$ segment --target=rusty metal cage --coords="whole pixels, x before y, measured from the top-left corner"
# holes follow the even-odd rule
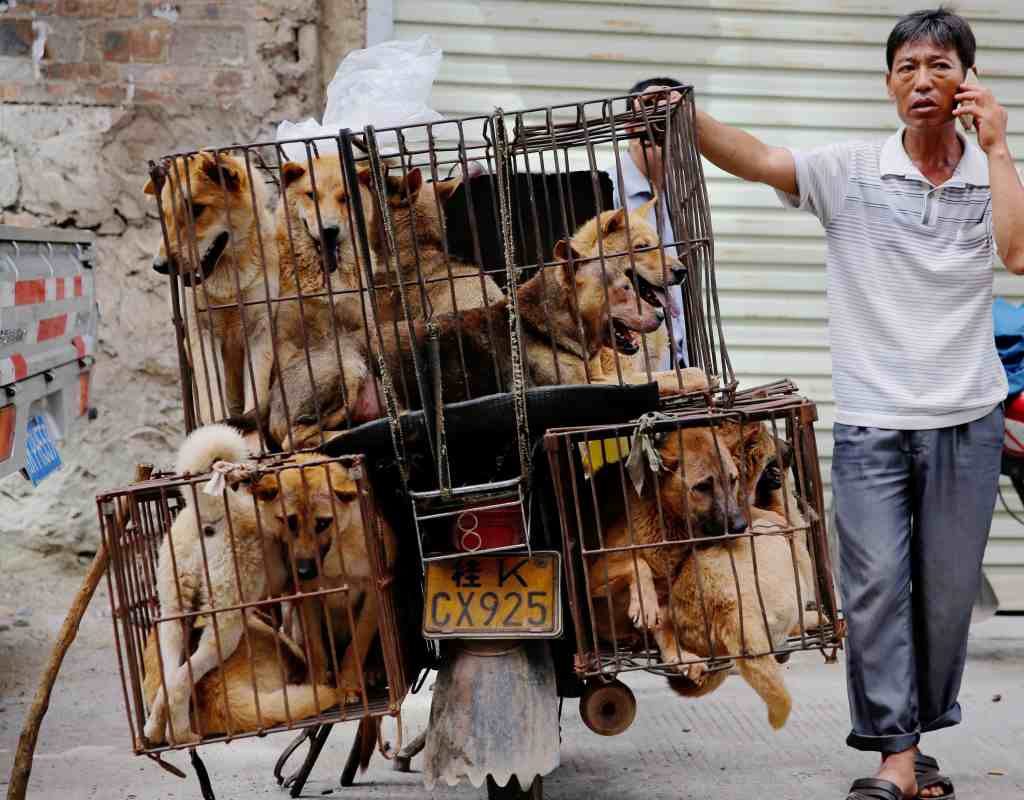
[[[224,488],[209,484],[209,477],[166,475],[97,497],[102,536],[111,558],[108,577],[115,636],[126,709],[135,753],[152,755],[172,749],[354,719],[397,714],[408,688],[409,657],[401,638],[396,597],[394,536],[377,511],[361,457],[313,458],[300,462],[280,458],[234,466],[226,472]]]
[[[605,676],[641,669],[666,674],[684,694],[701,694],[717,686],[733,663],[770,656],[782,659],[794,651],[821,650],[829,659],[840,646],[844,626],[836,602],[824,523],[823,498],[814,431],[815,407],[787,382],[738,393],[732,407],[698,406],[647,417],[629,425],[549,430],[546,441],[565,552],[568,600],[575,632],[576,670],[582,677]]]

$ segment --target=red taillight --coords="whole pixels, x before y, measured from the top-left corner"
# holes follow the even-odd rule
[[[0,462],[8,460],[12,455],[14,444],[15,424],[17,415],[15,405],[9,405],[0,409]]]
[[[460,551],[469,552],[523,544],[523,525],[521,508],[517,506],[507,508],[496,508],[484,510],[469,509],[459,514],[453,527],[454,546]]]
[[[79,416],[83,416],[88,412],[89,404],[90,372],[87,371],[80,374],[79,379]]]

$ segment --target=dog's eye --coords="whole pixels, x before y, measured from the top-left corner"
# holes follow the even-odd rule
[[[198,219],[203,212],[208,207],[202,204],[196,203],[191,203],[191,214],[193,219]]]
[[[713,481],[711,478],[707,478],[692,487],[694,491],[705,493],[711,493],[713,490]]]
[[[307,198],[311,200],[315,199],[315,193],[311,190],[306,192],[306,194]]]
[[[316,533],[321,533],[331,526],[333,522],[333,517],[322,517],[316,519],[315,528]]]
[[[291,514],[287,516],[287,524],[289,529],[293,532],[297,531],[299,522],[298,516],[295,514]]]
[[[203,532],[206,537],[212,537],[217,533],[214,527],[208,525],[203,527]]]

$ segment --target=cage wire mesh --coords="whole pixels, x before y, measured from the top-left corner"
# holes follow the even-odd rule
[[[316,450],[345,466],[359,452],[408,508],[398,532],[415,536],[423,581],[432,563],[455,563],[464,555],[555,552],[562,560],[582,676],[642,668],[677,673],[690,662],[718,667],[735,657],[834,646],[839,625],[825,551],[821,491],[809,406],[785,383],[739,394],[721,328],[708,200],[696,139],[693,89],[676,87],[634,95],[388,129],[176,153],[151,164],[148,192],[156,197],[164,240],[153,266],[168,276],[187,430],[225,419],[243,430],[260,458]],[[151,753],[169,745],[141,737],[155,692],[169,685],[165,669],[156,687],[145,657],[162,639],[153,630],[187,621],[200,638],[222,639],[218,629],[244,618],[244,641],[229,658],[248,661],[245,696],[253,692],[252,624],[261,627],[278,667],[274,686],[284,694],[282,653],[291,653],[299,674],[324,676],[305,632],[296,641],[284,624],[289,607],[329,603],[354,591],[352,583],[313,590],[293,573],[274,592],[241,598],[225,607],[170,611],[157,590],[159,541],[197,491],[195,478],[177,476],[102,496],[103,533],[111,548],[115,628],[135,748]],[[732,462],[724,432],[742,442],[749,428],[794,453],[793,468],[776,470],[784,503],[773,511],[742,497],[746,528],[691,543],[701,535],[689,521],[681,544],[669,534],[661,508],[654,542],[607,541],[604,527],[614,515],[626,520],[648,495],[630,496],[621,458],[586,477],[581,452],[600,440],[629,441],[643,416],[645,430],[713,441],[719,481],[731,462],[740,481],[750,468]],[[227,663],[221,657],[206,678],[180,677],[192,697],[193,720],[206,741],[396,710],[407,684],[391,565],[366,477],[356,479],[376,602],[384,682],[337,709],[315,708],[310,720],[261,718],[249,731],[227,718],[218,731],[198,718],[204,680],[224,688]],[[706,608],[699,608],[706,646],[686,638],[666,563],[697,579],[713,547],[728,553],[741,615],[739,643],[710,641]],[[757,561],[762,541],[808,552],[813,578],[791,576],[787,602],[812,606],[796,628],[758,638],[749,614],[768,619]],[[551,469],[561,524],[540,525],[534,513],[538,469]],[[639,158],[652,200],[634,212],[615,207]],[[598,580],[611,562],[627,585],[647,587],[648,596],[620,607],[623,594]],[[338,647],[328,642],[327,694],[339,692]],[[670,346],[673,325],[684,325],[685,361]],[[749,577],[735,563],[745,542],[752,565]],[[613,490],[601,502],[593,487],[611,481]],[[666,481],[657,473],[648,475],[646,493]],[[411,559],[411,541],[397,561]],[[296,569],[288,552],[280,563]]]
[[[676,677],[699,677],[692,688],[695,692],[734,661],[818,649],[831,656],[840,644],[842,625],[836,602],[824,524],[822,492],[813,427],[816,410],[786,382],[739,395],[731,408],[700,408],[653,415],[627,425],[551,430],[546,439],[563,539],[569,605],[575,630],[577,671],[584,676],[608,676],[640,668]]]
[[[400,636],[394,584],[395,537],[377,513],[360,458],[313,458],[300,462],[282,460],[236,467],[222,492],[210,495],[203,490],[209,478],[167,475],[98,497],[102,538],[112,558],[108,576],[116,646],[127,714],[135,752],[152,754],[171,749],[397,712],[407,689],[407,660]]]

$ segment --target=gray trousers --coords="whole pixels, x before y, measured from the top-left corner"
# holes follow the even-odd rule
[[[958,724],[962,714],[957,700],[966,657],[967,637],[973,602],[979,590],[981,567],[996,499],[1003,435],[1003,412],[999,407],[977,421],[952,427],[928,430],[899,431],[835,424],[832,478],[840,551],[841,591],[848,627],[846,660],[852,731],[846,742],[854,749],[895,753],[917,745],[922,733]]]

